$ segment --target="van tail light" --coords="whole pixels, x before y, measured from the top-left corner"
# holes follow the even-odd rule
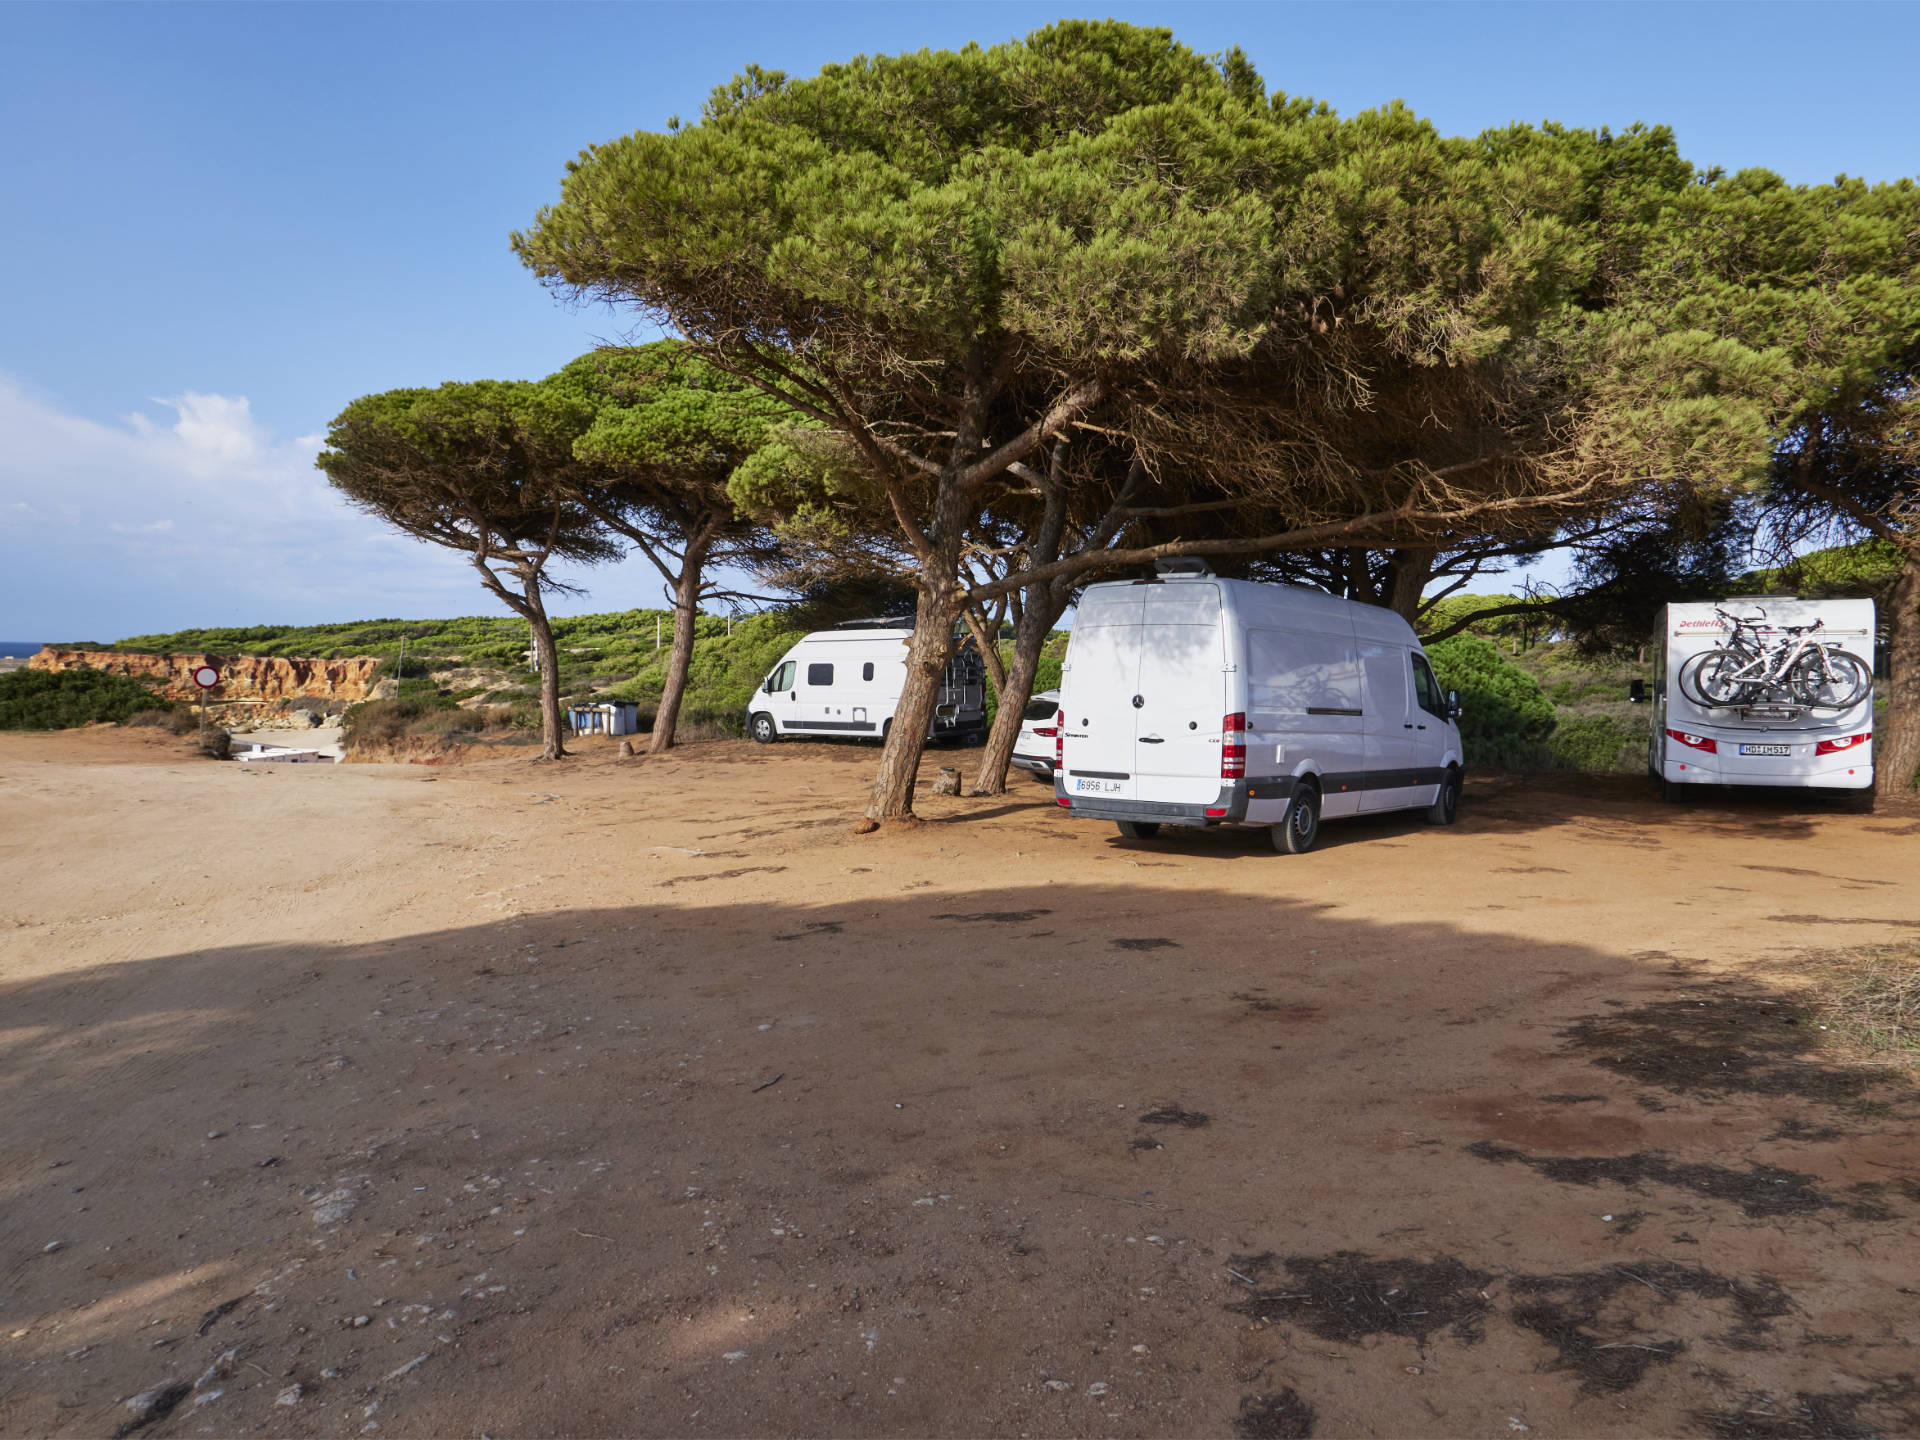
[[[1872,737],[1871,732],[1819,741],[1815,748],[1815,755],[1823,755],[1839,753],[1853,749],[1870,741]]]
[[[1246,716],[1244,712],[1235,712],[1224,716],[1222,724],[1223,730],[1220,775],[1223,779],[1242,779],[1246,772]]]
[[[1055,767],[1057,771],[1064,767],[1064,756],[1065,712],[1064,707],[1056,713],[1055,722],[1052,732],[1055,743]]]
[[[1668,737],[1686,746],[1708,753],[1717,753],[1717,744],[1714,739],[1673,729],[1668,729],[1666,733]]]

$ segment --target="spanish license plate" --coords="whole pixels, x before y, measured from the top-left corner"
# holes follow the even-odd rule
[[[1743,756],[1788,756],[1792,753],[1790,745],[1755,745],[1741,744],[1739,748],[1739,754]]]
[[[1074,786],[1076,793],[1107,794],[1119,794],[1122,789],[1122,783],[1118,781],[1101,779],[1076,778]]]

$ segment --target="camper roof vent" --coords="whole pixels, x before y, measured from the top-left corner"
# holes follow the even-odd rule
[[[1155,573],[1162,575],[1185,575],[1210,576],[1215,574],[1205,559],[1197,556],[1174,556],[1157,558],[1155,562]]]
[[[906,616],[875,617],[842,621],[834,628],[843,629],[870,629],[887,628],[910,629],[914,627],[914,618],[911,614]]]

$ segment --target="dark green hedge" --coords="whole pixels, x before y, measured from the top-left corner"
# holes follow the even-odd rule
[[[49,730],[71,728],[98,722],[122,723],[139,712],[173,708],[170,703],[158,698],[152,688],[138,680],[90,669],[75,669],[56,672],[23,669],[0,675],[0,730]]]

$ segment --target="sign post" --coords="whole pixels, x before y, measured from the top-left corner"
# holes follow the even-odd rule
[[[200,691],[200,727],[204,732],[207,722],[207,693],[220,684],[220,671],[212,665],[203,664],[195,668],[191,678]]]

